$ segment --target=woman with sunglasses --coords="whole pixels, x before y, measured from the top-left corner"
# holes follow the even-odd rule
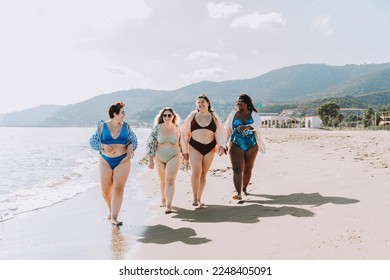
[[[103,196],[109,210],[109,215],[108,217],[113,225],[121,226],[122,222],[118,221],[118,216],[122,205],[124,190],[130,171],[131,163],[130,159],[134,157],[134,152],[137,148],[138,143],[137,138],[130,126],[124,121],[125,117],[125,110],[124,112],[125,103],[121,102],[117,102],[109,107],[108,113],[110,118],[109,122],[100,121],[96,131],[90,140],[90,146],[94,149],[100,151],[100,161],[99,165],[101,185]]]
[[[179,144],[180,140],[180,132],[177,123],[180,119],[171,107],[165,107],[156,115],[153,128],[147,142],[147,154],[149,158],[148,165],[150,169],[154,169],[155,164],[160,180],[160,187],[162,199],[161,200],[161,207],[166,207],[165,214],[172,213],[172,203],[175,190],[175,181],[181,162],[181,152]]]
[[[185,160],[190,162],[192,170],[191,181],[193,193],[193,206],[197,207],[205,206],[202,202],[202,196],[206,183],[206,176],[211,166],[216,150],[219,155],[225,153],[224,129],[221,121],[217,114],[212,110],[210,101],[205,94],[201,94],[197,98],[195,102],[197,109],[191,112],[185,121],[181,129],[182,133],[182,146],[183,156]]]
[[[230,113],[224,125],[229,137],[228,152],[232,164],[233,174],[233,181],[237,194],[233,196],[233,199],[238,200],[242,200],[242,192],[248,196],[247,187],[250,181],[254,164],[258,151],[265,153],[265,145],[259,131],[261,124],[260,118],[254,105],[251,98],[246,94],[241,94],[237,99],[236,103],[237,109]]]

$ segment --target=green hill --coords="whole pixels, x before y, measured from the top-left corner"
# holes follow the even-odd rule
[[[95,125],[99,119],[108,119],[107,109],[110,104],[117,101],[122,101],[127,104],[128,120],[141,125],[150,124],[158,111],[165,106],[172,106],[184,119],[191,110],[195,109],[195,99],[201,92],[208,95],[216,112],[224,118],[234,107],[234,103],[239,93],[246,93],[250,95],[256,104],[263,104],[262,112],[273,112],[280,113],[283,109],[298,108],[311,112],[325,101],[336,100],[341,107],[385,107],[390,105],[390,63],[374,64],[335,66],[320,64],[307,64],[295,65],[271,71],[258,77],[247,79],[218,82],[203,81],[186,86],[176,90],[168,91],[145,89],[135,89],[103,94],[82,102],[62,107],[42,114],[42,106],[32,109],[40,119],[36,121],[31,120],[31,111],[26,115],[24,111],[0,115],[0,125],[78,126],[88,126]]]

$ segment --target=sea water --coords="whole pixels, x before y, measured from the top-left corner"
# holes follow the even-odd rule
[[[68,199],[99,185],[98,168],[99,156],[97,151],[92,150],[89,146],[89,138],[95,132],[95,128],[82,128],[78,127],[66,128],[20,127],[0,127],[0,222],[12,218],[16,215],[49,206]],[[137,176],[145,169],[138,165],[138,161],[145,154],[145,143],[150,129],[137,128],[133,130],[138,138],[139,146],[134,156],[132,167],[132,176]]]

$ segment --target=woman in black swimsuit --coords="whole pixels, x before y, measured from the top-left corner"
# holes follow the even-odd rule
[[[205,94],[201,94],[197,98],[195,103],[198,109],[190,113],[186,119],[181,129],[181,140],[183,156],[186,161],[191,163],[192,171],[191,181],[193,192],[193,206],[201,206],[205,205],[201,201],[206,182],[206,176],[209,170],[216,151],[220,155],[224,154],[226,145],[224,129],[221,121],[217,114],[211,110],[211,102]]]

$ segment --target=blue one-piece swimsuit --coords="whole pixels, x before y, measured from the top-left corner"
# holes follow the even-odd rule
[[[238,127],[244,125],[249,125],[253,123],[254,122],[252,118],[251,118],[243,123],[238,119],[235,117],[233,121],[233,132],[230,138],[230,141],[235,144],[241,149],[245,152],[252,148],[252,147],[256,145],[256,141],[255,132],[252,130],[248,130],[241,132],[240,133],[237,129]]]
[[[123,124],[122,129],[118,137],[115,139],[112,137],[110,132],[106,123],[104,123],[103,127],[103,131],[101,137],[101,142],[108,145],[113,144],[122,144],[126,145],[127,143],[127,138],[128,134],[127,127],[125,123]],[[126,157],[127,153],[124,154],[117,157],[109,157],[100,152],[101,155],[107,162],[111,167],[113,169],[117,166],[118,166],[121,161]]]

